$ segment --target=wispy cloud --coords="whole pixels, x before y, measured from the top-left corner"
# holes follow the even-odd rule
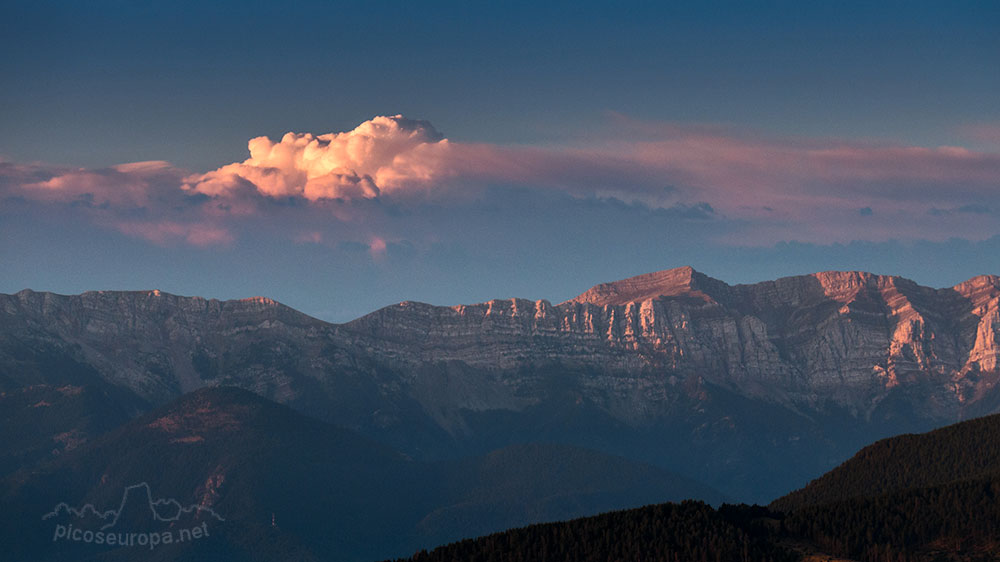
[[[45,206],[62,206],[86,217],[96,225],[116,230],[126,235],[141,238],[158,245],[187,244],[197,246],[226,245],[236,239],[220,218],[222,202],[180,189],[182,179],[188,172],[161,161],[123,164],[101,169],[74,169],[36,164],[0,166],[0,200],[21,200],[40,205],[34,212],[45,213]]]
[[[1000,123],[996,122],[989,122],[985,123],[976,123],[963,125],[958,128],[958,133],[966,138],[979,143],[1000,147]]]
[[[143,207],[155,204],[175,202],[184,197],[176,188],[184,172],[168,163],[161,161],[151,161],[117,165],[101,169],[68,169],[59,167],[39,165],[11,165],[5,169],[0,167],[0,172],[11,178],[19,180],[8,188],[11,192],[42,201],[65,202],[103,207]]]
[[[233,242],[234,238],[231,232],[226,229],[205,224],[191,223],[181,223],[169,221],[159,222],[118,222],[114,226],[123,233],[142,238],[159,245],[169,245],[179,241],[196,246],[204,246],[225,245]]]

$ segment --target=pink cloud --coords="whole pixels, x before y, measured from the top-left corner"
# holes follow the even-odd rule
[[[160,245],[180,243],[204,247],[230,244],[235,236],[217,220],[219,215],[226,215],[209,201],[196,200],[180,189],[182,178],[189,173],[162,161],[121,164],[101,169],[71,169],[41,165],[30,165],[0,171],[4,178],[15,181],[0,183],[0,195],[14,196],[45,205],[63,205],[90,219],[94,224]]]
[[[159,161],[150,161],[117,165],[102,169],[47,169],[40,166],[34,167],[36,173],[48,171],[49,177],[44,180],[20,183],[17,192],[32,199],[55,201],[85,201],[97,206],[104,205],[141,207],[149,204],[157,194],[176,195],[176,185],[184,173],[167,162]]]
[[[732,242],[762,244],[791,240],[823,242],[899,238],[945,239],[954,235],[978,240],[1000,233],[998,213],[946,213],[939,210],[966,207],[1000,210],[1000,153],[957,147],[926,147],[836,139],[769,136],[720,126],[662,124],[615,117],[618,132],[574,146],[522,146],[448,141],[428,123],[396,116],[372,118],[350,131],[324,134],[288,133],[276,142],[261,136],[248,142],[250,157],[203,174],[192,174],[163,162],[139,162],[96,170],[35,167],[0,163],[0,192],[44,203],[77,205],[94,216],[96,222],[157,243],[226,244],[235,237],[233,225],[245,219],[282,216],[296,227],[286,235],[292,240],[337,243],[325,233],[331,221],[355,225],[354,236],[371,236],[366,222],[371,214],[384,212],[383,203],[404,208],[416,199],[435,205],[467,205],[487,186],[556,190],[577,197],[611,197],[663,209],[707,203],[723,218],[746,225]],[[385,254],[385,239],[372,236],[369,246],[373,255]],[[281,206],[286,199],[301,200],[303,205]],[[296,224],[305,217],[314,224]]]
[[[204,224],[188,224],[169,221],[162,222],[120,222],[114,225],[121,232],[128,235],[142,238],[158,245],[164,246],[180,242],[200,247],[224,245],[228,245],[234,241],[234,237],[227,229]]]
[[[995,146],[1000,146],[1000,123],[979,123],[977,124],[968,124],[958,128],[959,134],[969,139],[982,143]]]
[[[314,230],[314,231],[305,232],[298,235],[294,238],[294,242],[302,244],[321,244],[324,238],[322,232]]]
[[[214,196],[227,194],[244,182],[251,184],[263,194],[273,197],[301,197],[313,201],[323,199],[369,199],[378,197],[384,189],[387,193],[419,184],[427,184],[441,177],[444,169],[442,163],[448,150],[448,142],[428,122],[411,120],[398,115],[376,117],[347,132],[316,135],[308,133],[286,133],[278,143],[264,137],[252,138],[248,144],[250,158],[241,163],[229,164],[209,173],[187,176],[184,188]]]
[[[379,260],[384,259],[387,249],[387,244],[384,238],[373,236],[369,243],[369,249],[370,253],[374,259]]]
[[[637,140],[619,138],[582,147],[537,147],[448,142],[429,123],[396,117],[377,117],[348,132],[319,135],[288,133],[277,143],[263,137],[250,140],[250,159],[187,178],[186,188],[213,196],[228,195],[246,184],[268,197],[301,197],[308,200],[398,198],[416,193],[435,199],[461,198],[486,185],[511,185],[562,190],[578,196],[613,197],[659,207],[704,201],[734,217],[745,214],[745,208],[768,206],[793,211],[814,205],[853,208],[880,200],[901,205],[918,204],[991,191],[1000,177],[1000,155],[972,151],[962,147],[922,147],[855,142],[832,139],[773,138],[719,127],[645,123],[616,118]]]

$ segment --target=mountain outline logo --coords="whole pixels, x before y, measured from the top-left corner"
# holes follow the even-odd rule
[[[78,509],[71,506],[65,502],[61,502],[54,507],[52,511],[42,516],[43,521],[63,514],[74,515],[78,518],[84,518],[91,515],[105,521],[110,517],[114,516],[110,523],[105,524],[99,529],[104,530],[114,527],[128,502],[131,493],[135,490],[142,490],[154,520],[161,522],[174,522],[179,520],[182,515],[193,513],[206,513],[222,523],[226,520],[210,507],[194,504],[185,507],[174,498],[167,499],[161,498],[153,501],[150,485],[146,482],[128,486],[124,489],[121,501],[117,510],[112,509],[101,512],[96,509],[93,504],[88,503]],[[172,516],[163,516],[158,507],[176,508],[176,513]]]
[[[53,542],[71,542],[122,547],[138,546],[153,549],[159,546],[192,541],[209,537],[211,533],[208,524],[210,518],[222,523],[226,519],[210,507],[197,504],[184,505],[172,498],[159,498],[154,500],[149,483],[143,482],[125,487],[117,509],[99,510],[90,502],[78,508],[61,501],[49,512],[42,516],[42,521],[55,520]],[[139,524],[135,529],[129,529],[129,524],[124,525],[125,529],[115,528],[124,520],[134,525],[138,520]],[[156,523],[167,523],[166,528],[156,529]]]

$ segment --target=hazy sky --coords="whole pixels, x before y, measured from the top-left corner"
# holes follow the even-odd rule
[[[452,304],[515,296],[562,301],[599,282],[686,264],[727,282],[746,282],[829,269],[859,269],[903,275],[933,286],[948,286],[980,273],[1000,273],[1000,6],[992,2],[820,2],[627,4],[397,3],[119,2],[5,2],[0,11],[0,290],[153,289],[227,299],[262,294],[328,320],[345,320],[402,299]]]

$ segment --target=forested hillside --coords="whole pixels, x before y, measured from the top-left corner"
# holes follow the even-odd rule
[[[804,487],[773,502],[771,507],[785,511],[909,489],[935,486],[963,479],[990,479],[1000,471],[1000,415],[993,415],[952,425],[919,435],[903,435],[879,441],[861,450],[851,459]]]
[[[567,562],[579,560],[755,561],[848,559],[866,562],[982,562],[1000,560],[1000,416],[988,416],[918,435],[908,435],[882,440],[862,450],[850,460],[802,489],[773,502],[770,507],[722,505],[718,510],[699,502],[657,505],[554,524],[532,526],[447,545],[412,557],[410,562],[532,560]]]
[[[602,562],[611,560],[632,561],[637,560],[747,562],[789,562],[799,559],[794,552],[774,541],[768,523],[775,523],[762,508],[726,506],[717,511],[702,502],[686,501],[679,504],[661,504],[558,523],[545,524],[510,530],[477,539],[466,540],[416,554],[408,560],[412,562],[450,562],[457,561],[480,562]]]

